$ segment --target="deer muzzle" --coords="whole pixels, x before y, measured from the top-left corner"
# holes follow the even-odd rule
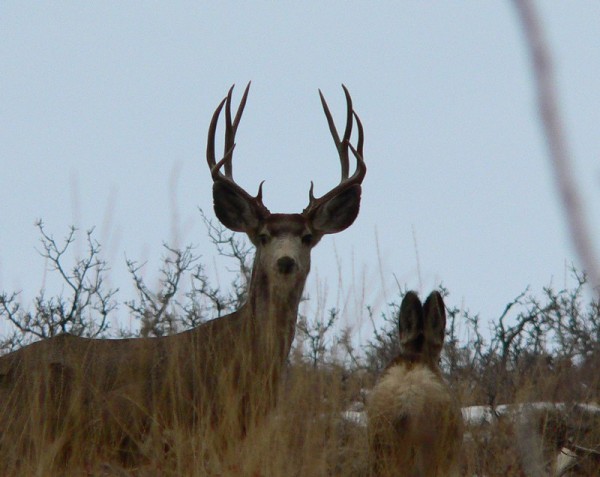
[[[288,256],[284,256],[277,260],[277,268],[280,273],[286,275],[293,273],[297,269],[297,265],[296,261],[292,258]]]

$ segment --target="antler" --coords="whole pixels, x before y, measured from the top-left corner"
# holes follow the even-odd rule
[[[230,88],[226,98],[221,101],[214,113],[209,128],[207,146],[207,160],[211,173],[215,185],[219,183],[223,183],[234,189],[241,195],[254,205],[260,214],[265,216],[270,214],[270,211],[266,208],[262,202],[262,181],[257,194],[254,198],[234,181],[232,173],[232,163],[233,151],[235,147],[235,135],[245,107],[251,82],[250,81],[245,89],[233,122],[231,112],[232,93],[235,85]],[[215,152],[215,135],[218,122],[223,106],[225,106],[225,135],[224,154],[222,159],[216,163]],[[225,173],[220,171],[224,167]]]
[[[353,109],[351,97],[346,87],[342,84],[347,104],[346,126],[342,140],[340,140],[333,118],[321,90],[319,90],[320,99],[327,119],[328,125],[339,155],[341,166],[341,179],[338,185],[320,198],[315,198],[313,194],[314,185],[311,180],[311,185],[309,193],[309,204],[304,210],[302,214],[307,215],[332,198],[353,187],[362,183],[366,173],[366,166],[363,159],[363,145],[364,141],[363,128],[360,119]],[[357,147],[355,149],[350,142],[350,137],[352,132],[353,118],[356,120],[358,135]],[[349,149],[351,150],[357,161],[356,169],[352,176],[348,178],[349,170]]]

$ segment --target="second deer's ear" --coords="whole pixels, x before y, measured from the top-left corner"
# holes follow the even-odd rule
[[[357,217],[360,207],[361,189],[360,185],[355,185],[332,197],[328,200],[318,206],[315,210],[311,211],[308,217],[311,222],[314,229],[323,234],[330,234],[339,232],[344,230],[352,224]]]
[[[399,329],[400,343],[405,349],[411,347],[408,345],[417,340],[422,330],[422,319],[423,311],[421,303],[416,293],[412,291],[408,291],[405,296],[401,304],[399,319]]]
[[[214,210],[217,217],[223,225],[233,231],[247,233],[258,228],[260,215],[253,203],[248,198],[226,182],[215,182],[213,185],[213,200]]]
[[[424,305],[424,330],[427,341],[439,348],[443,346],[446,322],[446,314],[443,299],[440,293],[434,290],[428,297]]]

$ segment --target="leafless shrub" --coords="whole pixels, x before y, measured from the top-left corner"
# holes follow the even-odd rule
[[[14,328],[12,334],[2,341],[2,351],[10,351],[38,339],[48,338],[61,333],[69,333],[80,336],[99,337],[106,335],[108,328],[108,317],[117,306],[115,298],[118,289],[106,289],[104,279],[109,265],[100,258],[101,246],[93,237],[93,228],[86,232],[87,253],[83,258],[77,258],[70,268],[68,264],[67,254],[76,238],[77,230],[72,226],[61,243],[46,231],[41,220],[35,223],[41,235],[41,248],[40,255],[48,262],[50,271],[58,274],[62,279],[65,291],[54,297],[47,297],[43,288],[33,302],[33,311],[25,310],[18,301],[18,293],[0,293],[0,317],[8,321]]]
[[[252,248],[232,232],[208,219],[201,211],[208,236],[220,256],[230,259],[234,262],[234,277],[228,290],[213,285],[205,271],[205,266],[195,254],[192,245],[182,249],[173,248],[166,244],[162,245],[166,252],[162,260],[158,290],[153,292],[140,274],[142,266],[131,260],[127,260],[127,266],[133,280],[138,295],[136,299],[125,302],[132,316],[140,322],[140,335],[145,337],[167,335],[198,326],[207,320],[227,314],[236,310],[245,302],[251,270]]]
[[[324,364],[327,358],[327,354],[331,349],[331,344],[328,339],[332,329],[337,321],[339,316],[339,310],[332,308],[328,311],[327,319],[321,320],[318,318],[310,321],[306,315],[299,315],[296,327],[297,335],[296,339],[297,343],[297,347],[300,347],[299,353],[307,360],[312,367],[316,369],[319,364]]]
[[[138,300],[131,300],[126,303],[133,317],[141,321],[140,336],[144,337],[153,336],[162,336],[178,332],[180,327],[181,306],[176,297],[183,275],[191,270],[198,258],[193,256],[192,250],[189,246],[183,250],[174,249],[164,244],[167,253],[163,260],[163,265],[160,271],[160,290],[154,294],[146,284],[140,273],[141,266],[131,260],[127,260],[127,267],[133,279],[138,295]]]
[[[591,370],[600,363],[600,304],[597,298],[586,299],[585,290],[587,277],[573,268],[571,272],[574,284],[571,288],[556,289],[552,286],[544,287],[541,293],[534,293],[527,288],[507,303],[500,315],[485,323],[480,314],[473,314],[467,309],[447,306],[447,338],[442,356],[441,368],[449,382],[460,390],[465,405],[474,404],[495,405],[524,399],[547,400],[591,400],[600,397],[599,377]],[[383,325],[373,333],[374,338],[364,345],[364,365],[375,375],[398,353],[397,331],[398,305],[404,292],[400,289],[398,299],[390,303],[381,316]],[[460,338],[455,331],[460,326],[466,337]],[[440,291],[447,297],[449,292],[441,286]],[[368,316],[372,318],[372,311],[367,309]]]

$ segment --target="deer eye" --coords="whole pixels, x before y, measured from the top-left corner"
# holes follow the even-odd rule
[[[305,234],[304,234],[301,239],[302,243],[306,245],[311,245],[313,241],[313,235],[309,233]]]
[[[266,245],[269,241],[269,235],[265,233],[261,233],[258,237],[260,242],[262,245]]]

